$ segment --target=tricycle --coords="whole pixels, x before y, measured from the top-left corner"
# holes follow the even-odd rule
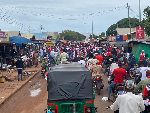
[[[73,62],[72,63],[64,64],[60,64],[55,66],[50,70],[49,71],[47,79],[47,89],[48,93],[47,106],[46,113],[97,113],[97,109],[94,105],[95,93],[93,89],[92,77],[91,73],[87,68],[80,64],[76,62],[77,63]]]

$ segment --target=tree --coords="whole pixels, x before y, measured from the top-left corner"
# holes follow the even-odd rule
[[[149,7],[145,8],[143,12],[144,12],[144,17],[145,15],[147,19],[150,15],[150,7],[148,6]]]
[[[112,25],[107,29],[106,34],[107,36],[114,35],[116,30],[117,26],[120,28],[129,28],[129,19],[127,18],[125,18],[119,21],[115,24]],[[139,20],[136,18],[130,18],[130,22],[131,28],[139,26]]]
[[[142,27],[143,25],[145,27],[145,31],[148,36],[150,36],[150,7],[148,6],[145,10],[144,8],[144,12],[143,10],[145,17],[146,15],[146,18],[142,20],[141,25]]]
[[[62,40],[64,37],[64,40],[74,41],[78,40],[76,41],[81,41],[87,37],[85,36],[84,35],[74,31],[68,30],[63,31],[60,35]]]
[[[100,38],[103,37],[105,37],[105,32],[102,32],[100,36]]]
[[[150,36],[150,16],[148,17],[147,18],[145,24],[145,31],[148,36]]]

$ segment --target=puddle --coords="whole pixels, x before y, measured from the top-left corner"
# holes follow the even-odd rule
[[[32,90],[30,90],[31,95],[29,96],[33,97],[36,97],[38,95],[40,95],[38,94],[42,91],[39,87],[38,89]]]

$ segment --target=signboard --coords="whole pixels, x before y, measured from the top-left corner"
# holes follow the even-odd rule
[[[5,36],[5,32],[0,32],[0,37],[6,37],[8,36]]]
[[[145,39],[145,31],[144,27],[136,27],[136,39]]]

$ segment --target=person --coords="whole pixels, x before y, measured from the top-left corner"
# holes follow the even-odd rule
[[[123,67],[123,69],[125,69],[127,73],[127,80],[130,80],[131,79],[130,72],[130,68],[127,62]]]
[[[143,49],[140,55],[143,55],[145,58],[145,53]]]
[[[146,78],[146,71],[149,70],[150,70],[150,62],[148,62],[148,67],[141,67],[140,74],[141,80],[147,79]]]
[[[114,60],[112,56],[113,55],[109,55],[106,59],[106,63],[104,71],[104,73],[106,73],[108,68],[112,63]]]
[[[80,60],[77,62],[83,65],[84,66],[86,66],[84,59],[84,56],[81,56]]]
[[[40,62],[41,62],[44,54],[43,53],[43,48],[41,48],[40,51]]]
[[[148,110],[150,110],[150,83],[146,85],[143,93],[143,97],[145,106],[145,111],[142,113],[149,113]]]
[[[91,54],[90,52],[89,57],[90,58],[87,62],[87,67],[90,71],[91,70],[93,65],[97,65],[95,64],[99,62],[96,58],[95,60],[92,52]]]
[[[16,62],[16,67],[18,71],[18,82],[20,80],[19,77],[20,73],[21,75],[21,80],[23,80],[22,77],[22,72],[23,66],[23,62],[20,56]]]
[[[77,50],[75,50],[75,54],[73,60],[72,58],[72,62],[78,62],[80,59],[77,54]]]
[[[97,61],[98,59],[99,61],[98,65],[101,65],[103,60],[104,60],[102,56],[101,56],[99,52],[98,55],[96,57]]]
[[[114,70],[115,69],[119,68],[118,65],[117,61],[118,63],[118,58],[115,58],[114,62],[111,64],[110,69],[111,74]]]
[[[124,48],[122,44],[122,52],[124,52]]]
[[[111,91],[114,87],[116,84],[123,83],[124,76],[125,78],[127,75],[126,70],[122,68],[122,63],[120,63],[118,64],[119,68],[115,69],[114,70],[112,74],[113,75],[115,75],[114,82],[113,80],[109,86],[108,91],[108,98],[110,98]]]
[[[60,56],[61,62],[61,63],[65,64],[63,63],[68,63],[67,59],[70,57],[68,55],[65,51],[65,49],[63,49],[63,54],[62,52]]]
[[[133,94],[132,92],[134,88],[134,82],[133,84],[132,80],[127,80],[127,82],[125,84],[126,87],[125,88],[127,93],[122,95],[118,95],[118,98],[117,96],[115,103],[114,101],[113,105],[110,106],[111,110],[115,111],[119,109],[119,113],[139,113],[145,110],[145,108],[143,100],[141,96]]]
[[[94,64],[91,69],[92,77],[93,78],[98,75],[101,76],[101,80],[103,76],[103,70],[101,65],[98,65],[98,61],[95,66]]]
[[[144,89],[146,85],[150,83],[150,70],[147,70],[146,73],[147,79],[141,81],[135,86],[134,90],[135,92],[140,91],[142,94],[144,91]]]
[[[33,61],[36,68],[38,65],[38,51],[34,52],[33,57]]]
[[[134,55],[131,53],[128,59],[130,67],[132,65],[134,65],[136,64],[136,61]]]

